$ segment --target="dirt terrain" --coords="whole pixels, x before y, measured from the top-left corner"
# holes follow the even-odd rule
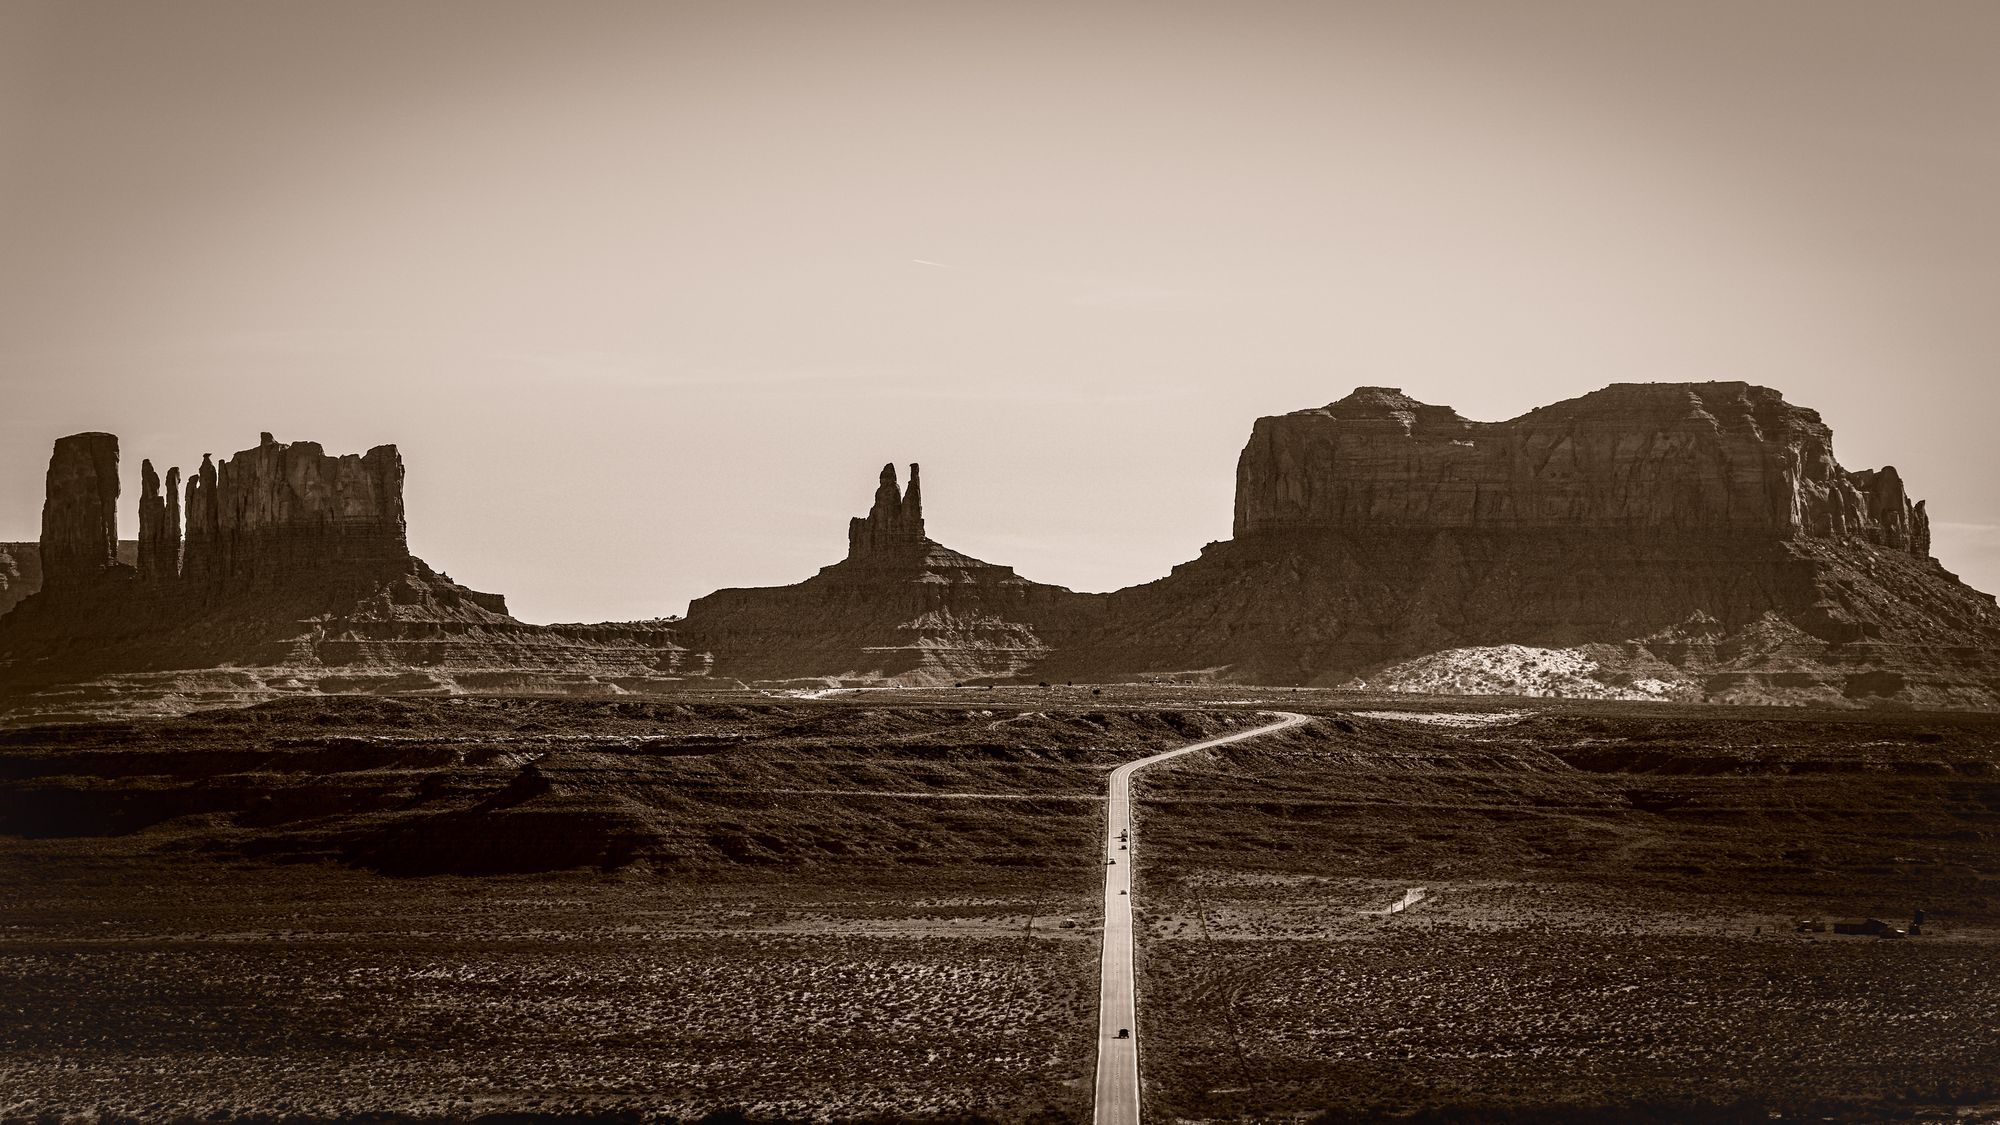
[[[1018,697],[988,706],[887,707],[789,698],[738,703],[587,703],[524,699],[302,699],[157,723],[27,729],[0,738],[0,891],[8,903],[0,950],[0,1117],[78,1113],[144,1119],[628,1113],[693,1117],[737,1106],[761,1118],[977,1115],[1004,1120],[1087,1118],[1096,997],[1096,839],[1105,774],[1128,758],[1254,721],[1252,712],[1046,710]]]
[[[1883,1119],[1920,1111],[2000,1117],[2000,982],[2000,718],[1916,713],[1772,711],[1534,700],[1420,701],[1325,691],[1059,687],[601,701],[506,698],[300,699],[158,722],[36,728],[0,733],[0,1118],[461,1119],[496,1113],[687,1119],[736,1108],[752,1118],[1086,1120],[1094,1051],[1099,822],[1106,774],[1132,757],[1258,723],[1269,707],[1320,715],[1301,731],[1188,756],[1143,777],[1136,791],[1142,1064],[1148,1120],[1347,1118],[1645,1120]],[[1902,927],[1923,908],[1924,934],[1897,940],[1791,932],[1795,918],[1879,917]],[[1401,915],[1372,915],[1419,885],[1429,897]]]
[[[1763,1119],[1768,1114],[1876,1121],[1926,1105],[1981,1104],[2000,1117],[2000,985],[1991,974],[2000,943],[2000,723],[1989,717],[1706,711],[1577,705],[1468,724],[1411,711],[1412,719],[1342,715],[1305,732],[1166,767],[1145,778],[1139,812],[1153,863],[1142,874],[1150,1111],[1158,1118],[1267,1117],[1324,1110],[1345,1121],[1420,1112],[1440,1118]],[[1795,932],[1797,919],[1881,918],[1901,928],[1925,910],[1923,934],[1900,939]],[[1379,913],[1416,886],[1428,897],[1393,917]]]

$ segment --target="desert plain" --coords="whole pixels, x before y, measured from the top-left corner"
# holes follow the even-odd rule
[[[1297,711],[1311,724],[1151,767],[1134,787],[1142,1103],[1146,1120],[2000,1120],[2000,716],[1378,695],[1304,688],[1057,686],[714,694],[638,700],[452,696],[304,697],[171,719],[17,728],[0,740],[0,1116],[18,1120],[588,1120],[1087,1121],[1091,1110],[1105,778],[1120,762]],[[1886,937],[1799,930],[1797,922],[1877,919],[1905,932],[1921,909],[1921,932]]]

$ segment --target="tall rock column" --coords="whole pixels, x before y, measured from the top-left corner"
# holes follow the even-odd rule
[[[167,473],[164,489],[164,500],[167,542],[169,551],[166,564],[171,576],[178,578],[182,567],[183,537],[181,500],[181,475],[178,467],[171,467]]]
[[[916,462],[909,465],[910,481],[903,497],[901,516],[902,520],[902,532],[920,541],[925,538],[925,533],[920,486],[920,467]]]
[[[184,518],[186,525],[182,556],[182,576],[191,583],[208,583],[220,574],[217,560],[219,519],[217,471],[210,454],[204,454],[201,466],[187,480]]]
[[[903,554],[920,549],[926,541],[919,481],[919,465],[911,463],[911,484],[906,494],[899,488],[894,463],[883,466],[873,504],[868,517],[851,519],[849,560],[878,555]]]
[[[62,437],[55,444],[47,475],[40,548],[44,589],[54,594],[87,586],[117,568],[118,441],[115,435],[96,431]]]
[[[164,496],[160,478],[148,458],[142,461],[137,568],[141,581],[154,584],[172,581],[178,577],[180,548],[177,487],[178,469],[170,470]]]

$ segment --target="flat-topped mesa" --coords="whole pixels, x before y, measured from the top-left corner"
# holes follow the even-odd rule
[[[1699,383],[1619,384],[1495,424],[1469,421],[1448,408],[1424,404],[1391,388],[1362,388],[1327,407],[1259,419],[1238,462],[1235,535],[1366,533],[1393,530],[1481,530],[1582,529],[1792,538],[1857,539],[1928,558],[1930,532],[1923,504],[1910,502],[1894,468],[1850,474],[1832,454],[1830,430],[1813,410],[1787,404],[1778,391],[1742,382]]]
[[[376,446],[363,455],[328,455],[314,442],[280,443],[264,432],[259,445],[216,464],[205,454],[200,471],[189,479],[187,493],[187,534],[181,571],[187,582],[211,586],[264,588],[281,582],[289,575],[327,569],[399,568],[410,562],[403,500],[404,466],[394,445]]]
[[[46,477],[40,548],[42,587],[56,597],[91,586],[123,570],[118,559],[116,507],[120,489],[118,474],[119,447],[115,434],[88,432],[62,437],[55,444]]]
[[[923,551],[927,543],[923,517],[918,463],[910,464],[910,481],[907,491],[899,489],[894,463],[883,466],[873,505],[867,516],[851,519],[849,531],[849,560],[879,557],[903,557]]]

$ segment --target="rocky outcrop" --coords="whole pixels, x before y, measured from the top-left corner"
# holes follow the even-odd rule
[[[154,586],[178,580],[181,566],[181,541],[179,485],[179,468],[169,469],[163,494],[160,479],[150,460],[143,460],[141,475],[142,493],[140,502],[137,571],[141,581]]]
[[[210,468],[206,458],[189,506],[201,505],[202,535],[190,536],[187,565],[207,583],[225,588],[265,588],[286,582],[293,575],[331,569],[350,572],[401,568],[409,559],[403,503],[404,465],[394,445],[376,446],[363,455],[328,456],[316,442],[280,443],[264,432],[258,445]]]
[[[266,431],[257,445],[217,464],[209,454],[186,484],[186,531],[182,532],[179,468],[169,468],[164,489],[151,461],[143,461],[138,570],[141,580],[151,585],[179,586],[191,596],[211,596],[224,591],[267,590],[337,576],[401,571],[409,562],[402,497],[404,467],[394,445],[377,446],[363,455],[328,456],[316,442],[279,443]]]
[[[55,594],[66,596],[92,588],[119,574],[117,520],[119,447],[115,435],[94,432],[71,435],[56,442],[47,473],[40,548],[43,587]]]
[[[205,455],[176,505],[177,470],[142,466],[137,570],[116,556],[117,439],[98,433],[62,439],[51,462],[39,563],[52,566],[45,590],[0,619],[0,694],[24,684],[116,683],[105,691],[162,700],[256,698],[275,690],[626,692],[669,684],[924,685],[1002,679],[1172,679],[1383,687],[1492,682],[1531,668],[1587,694],[1761,702],[2000,707],[2000,607],[1931,559],[1928,516],[1895,469],[1844,470],[1821,417],[1765,387],[1725,382],[1617,385],[1502,422],[1480,423],[1388,388],[1363,388],[1327,406],[1259,420],[1238,462],[1234,534],[1158,581],[1101,596],[1044,584],[946,548],[928,537],[916,464],[905,489],[885,465],[867,515],[849,521],[847,557],[794,586],[721,590],[693,602],[684,622],[534,627],[511,619],[501,597],[466,589],[409,554],[402,501],[403,464],[393,445],[346,457],[271,438],[219,462]],[[0,561],[0,595],[30,582],[28,565]]]
[[[1849,474],[1833,458],[1830,432],[1815,411],[1787,404],[1777,391],[1740,382],[1619,385],[1496,424],[1466,421],[1450,408],[1426,405],[1392,388],[1363,388],[1325,407],[1259,420],[1238,462],[1235,536],[1240,539],[1272,534],[1369,533],[1398,529],[1499,531],[1578,530],[1860,541],[1927,557],[1930,537],[1924,507],[1910,502],[1894,468]]]
[[[0,617],[38,591],[42,585],[41,548],[38,542],[0,543]],[[136,540],[121,540],[118,545],[118,561],[125,566],[136,567],[137,545]]]
[[[199,701],[242,702],[289,690],[523,690],[609,694],[701,675],[707,662],[678,644],[664,625],[569,627],[528,625],[509,617],[503,597],[467,589],[408,553],[402,492],[405,468],[394,446],[379,446],[364,455],[330,456],[315,442],[278,443],[266,432],[257,446],[218,463],[208,455],[186,484],[185,532],[176,496],[177,468],[162,482],[150,461],[142,464],[136,566],[119,564],[116,537],[117,441],[109,434],[80,434],[58,442],[47,481],[39,590],[0,619],[0,698],[0,717],[46,715],[48,698],[68,709],[82,699],[180,710]]]
[[[4,615],[28,595],[34,593],[41,585],[39,543],[0,543],[0,615]]]
[[[1654,675],[1666,661],[1696,699],[1854,702],[1856,683],[1901,685],[1883,698],[1941,705],[2000,705],[2000,609],[1930,559],[1928,518],[1893,468],[1849,473],[1834,458],[1830,432],[1815,412],[1786,403],[1776,391],[1743,383],[1621,384],[1500,423],[1476,423],[1388,388],[1363,388],[1325,407],[1258,421],[1238,463],[1235,534],[1164,579],[1111,595],[1105,627],[1051,659],[1043,674],[1095,678],[1178,677],[1335,686],[1425,653],[1508,645],[1589,649],[1608,677]],[[1693,642],[1666,639],[1689,620],[1711,621],[1718,633]]]
[[[927,542],[922,511],[919,466],[913,462],[910,466],[910,483],[906,494],[899,489],[894,464],[883,466],[872,508],[868,515],[850,520],[848,559],[852,561],[873,558],[892,560],[922,552]]]
[[[685,645],[714,655],[714,676],[754,682],[933,685],[1021,675],[1090,627],[1101,612],[1103,598],[1023,579],[1009,567],[987,563],[942,546],[925,536],[918,466],[912,464],[908,491],[899,488],[893,464],[883,468],[869,515],[849,521],[849,556],[799,584],[783,587],[721,590],[693,601],[678,633]]]

